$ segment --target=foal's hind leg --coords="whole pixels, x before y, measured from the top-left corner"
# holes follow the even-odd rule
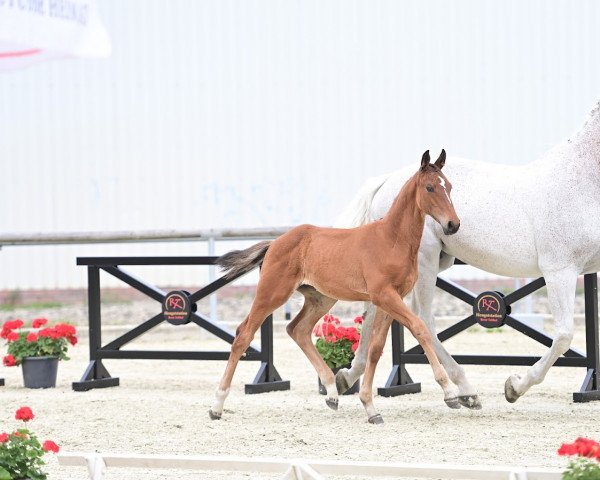
[[[286,302],[297,286],[293,278],[281,278],[278,271],[262,276],[257,287],[257,293],[252,305],[250,312],[246,318],[237,329],[235,340],[232,344],[231,350],[225,371],[215,395],[215,402],[209,412],[210,419],[220,419],[222,415],[224,402],[228,395],[232,379],[239,360],[250,344],[256,332],[268,315]]]
[[[368,343],[368,356],[363,379],[360,390],[359,396],[368,416],[369,423],[378,424],[383,423],[383,419],[379,413],[377,413],[373,404],[373,380],[376,367],[384,348],[389,328],[393,319],[381,309],[377,309],[375,316],[372,323],[373,325],[370,340]]]
[[[439,361],[434,349],[431,334],[424,322],[412,312],[404,302],[398,293],[392,287],[384,287],[380,290],[374,289],[379,292],[373,296],[373,303],[384,310],[400,323],[408,328],[423,349],[426,356],[432,368],[436,382],[440,385],[444,392],[444,401],[451,408],[460,408],[455,388],[448,376],[444,368]]]
[[[300,347],[314,367],[320,379],[327,391],[326,404],[332,409],[337,410],[338,406],[338,395],[333,372],[322,358],[312,341],[311,334],[314,326],[320,318],[330,310],[338,300],[323,295],[311,286],[304,285],[297,289],[304,295],[305,299],[304,305],[298,314],[286,327],[287,332]]]

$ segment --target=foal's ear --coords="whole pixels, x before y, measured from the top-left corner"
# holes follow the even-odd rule
[[[446,158],[446,153],[444,149],[443,148],[439,157],[434,164],[437,167],[441,170],[444,167]]]
[[[428,151],[425,151],[422,157],[421,164],[421,170],[425,170],[425,168],[429,165],[430,161],[429,149]]]

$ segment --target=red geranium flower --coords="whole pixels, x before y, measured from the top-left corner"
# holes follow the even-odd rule
[[[6,336],[8,342],[13,342],[18,340],[19,338],[19,334],[15,332],[11,331],[7,334],[7,338]]]
[[[0,443],[4,443],[8,441],[9,437],[9,435],[5,432],[0,434]]]
[[[76,330],[74,326],[66,324],[57,324],[55,327],[56,332],[61,336],[64,337],[68,337],[73,336],[76,334]]]
[[[3,329],[4,327],[8,330],[12,330],[20,328],[24,325],[24,322],[20,319],[15,319],[17,320],[9,321],[5,322]]]
[[[75,346],[78,342],[78,341],[77,337],[73,336],[72,336],[68,338],[68,339],[71,344],[71,345]]]
[[[50,452],[58,453],[59,451],[59,447],[57,444],[50,440],[46,440],[43,444],[43,448],[46,452]]]
[[[351,341],[351,342],[355,342],[359,341],[360,337],[359,333],[356,327],[348,327],[346,330],[345,338]]]
[[[571,444],[562,444],[558,451],[558,455],[577,455],[582,457],[595,458],[600,461],[600,444],[593,440],[581,437],[579,437]]]
[[[0,337],[6,339],[12,331],[13,330],[17,329],[23,326],[23,321],[19,319],[11,321],[8,321],[3,324],[2,329],[0,333]]]
[[[16,411],[15,418],[18,420],[22,420],[25,422],[32,420],[34,417],[34,415],[31,409],[32,408],[26,407],[28,406],[23,406]]]
[[[38,336],[36,333],[32,332],[31,332],[27,335],[26,339],[28,343],[33,343],[37,341],[38,340]]]
[[[32,325],[33,328],[39,328],[44,325],[48,323],[48,320],[45,318],[38,318],[33,320]]]
[[[318,337],[324,336],[323,335],[323,325],[320,321],[314,328],[313,330],[313,334]]]
[[[362,324],[364,319],[363,318],[362,316],[358,316],[354,319],[354,323],[358,324]]]
[[[356,342],[352,344],[352,348],[351,346],[353,352],[357,352],[355,351],[357,350],[359,346],[359,342]]]
[[[340,326],[334,330],[334,334],[337,339],[341,339],[345,338],[346,334],[346,327]]]
[[[16,364],[16,360],[14,356],[10,354],[9,354],[4,357],[3,358],[3,365],[7,367],[15,366]]]
[[[61,337],[61,336],[57,331],[55,328],[43,328],[45,329],[41,329],[38,333],[39,336],[53,339],[57,339]]]

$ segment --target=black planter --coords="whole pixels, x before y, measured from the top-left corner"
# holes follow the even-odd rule
[[[360,388],[360,379],[359,379],[342,395],[349,395],[354,394],[359,392]],[[325,387],[321,382],[319,377],[318,382],[319,394],[324,395],[327,393]],[[350,365],[340,367],[331,369],[335,375],[340,370],[344,368],[349,368],[352,366]]]
[[[25,388],[31,388],[35,389],[40,388],[52,388],[56,386],[56,382],[59,357],[27,357],[23,359],[22,366],[23,379]]]

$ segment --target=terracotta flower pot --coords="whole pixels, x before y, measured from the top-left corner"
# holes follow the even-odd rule
[[[25,357],[22,362],[22,369],[24,384],[25,388],[52,388],[56,386],[56,382],[59,357],[52,357],[46,356],[44,357]]]
[[[354,394],[359,392],[360,388],[360,379],[359,379],[342,395],[349,395]],[[319,393],[323,395],[327,394],[325,387],[321,382],[319,377],[318,382]],[[346,365],[341,367],[333,368],[332,370],[335,375],[338,371],[344,368],[350,368],[352,365]]]

